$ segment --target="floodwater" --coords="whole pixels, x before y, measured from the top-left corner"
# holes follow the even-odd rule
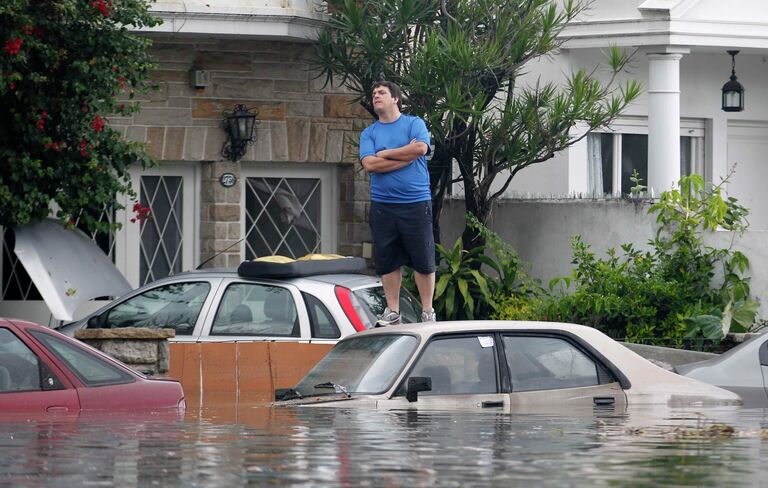
[[[127,486],[197,486],[290,485],[354,487],[365,486],[637,486],[768,486],[768,410],[735,408],[693,411],[643,408],[620,413],[594,410],[524,414],[469,411],[383,411],[357,408],[309,407],[274,408],[220,406],[179,414],[86,415],[32,419],[1,417],[0,422],[0,486]]]

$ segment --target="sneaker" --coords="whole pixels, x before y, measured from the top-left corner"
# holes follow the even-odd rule
[[[394,311],[387,307],[379,318],[374,327],[384,327],[392,325],[396,325],[401,323],[401,317],[399,313]]]
[[[435,309],[433,309],[428,311],[426,310],[422,311],[421,316],[421,322],[423,323],[432,322],[436,322],[436,314],[434,310]]]

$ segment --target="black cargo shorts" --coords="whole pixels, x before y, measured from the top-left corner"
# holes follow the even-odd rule
[[[435,272],[435,249],[433,235],[431,200],[406,204],[371,202],[369,218],[374,244],[374,259],[376,271],[379,275],[387,274],[396,270],[402,266],[409,266],[419,273],[426,274]]]

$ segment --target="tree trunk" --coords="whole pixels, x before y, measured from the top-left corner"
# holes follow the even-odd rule
[[[482,225],[487,227],[490,219],[491,207],[491,203],[481,197],[478,197],[477,193],[473,191],[471,192],[465,192],[465,203],[466,211],[476,217]],[[486,242],[485,238],[476,230],[466,225],[462,235],[463,249],[469,250],[479,246],[484,246]]]
[[[432,159],[429,161],[428,168],[430,176],[430,187],[432,199],[433,235],[436,244],[441,242],[440,235],[440,218],[442,213],[443,203],[447,189],[451,179],[451,158],[446,150],[436,149]]]

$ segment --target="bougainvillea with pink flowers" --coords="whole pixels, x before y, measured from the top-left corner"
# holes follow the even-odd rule
[[[121,134],[110,127],[109,116],[129,115],[139,109],[133,94],[148,90],[149,70],[153,67],[148,49],[152,41],[135,34],[135,30],[156,25],[160,22],[149,12],[149,0],[1,0],[0,5],[0,225],[18,225],[49,216],[52,208],[56,208],[56,216],[66,223],[75,220],[90,230],[107,230],[111,225],[99,220],[104,207],[121,208],[115,197],[122,192],[135,198],[128,172],[129,167],[153,165],[141,145],[124,140]]]

